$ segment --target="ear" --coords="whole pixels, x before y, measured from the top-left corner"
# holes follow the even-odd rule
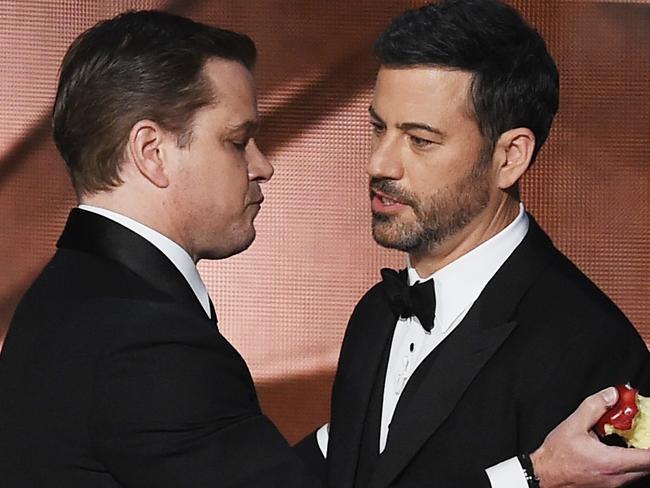
[[[130,157],[139,173],[158,188],[166,188],[169,184],[169,179],[165,162],[164,154],[162,148],[167,136],[166,132],[155,122],[148,120],[142,120],[135,123],[129,134],[127,146]]]
[[[521,127],[509,130],[500,135],[495,148],[495,158],[498,158],[497,162],[498,166],[497,171],[497,184],[500,189],[505,190],[512,187],[517,183],[529,166],[531,161],[535,145],[535,137],[533,133],[530,129]]]

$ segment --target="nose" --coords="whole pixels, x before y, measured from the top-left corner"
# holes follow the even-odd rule
[[[386,134],[381,137],[374,136],[371,146],[371,152],[366,171],[371,178],[400,180],[403,176],[403,167],[399,147],[398,140],[393,140]]]
[[[256,181],[262,183],[270,180],[274,173],[274,168],[263,153],[260,150],[252,138],[246,148],[248,161],[248,175],[250,181]]]

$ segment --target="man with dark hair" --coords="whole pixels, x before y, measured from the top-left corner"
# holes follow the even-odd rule
[[[617,449],[598,445],[590,436],[583,416],[579,438],[596,463],[579,465],[579,457],[554,457],[555,450],[572,440],[564,425],[551,436],[555,448],[546,446],[530,456],[552,428],[575,409],[581,399],[612,384],[628,382],[650,389],[650,355],[639,334],[612,302],[558,250],[519,201],[519,182],[545,141],[558,106],[558,72],[542,38],[513,8],[497,0],[446,0],[401,14],[379,38],[374,49],[381,64],[369,113],[373,144],[368,166],[373,236],[379,244],[408,253],[408,267],[402,271],[382,270],[383,279],[362,298],[352,314],[343,343],[332,394],[331,422],[298,446],[303,456],[317,467],[326,454],[328,485],[333,488],[528,486],[558,486],[613,486],[640,476],[641,472],[619,476],[607,458],[622,455]],[[591,414],[604,412],[608,390],[590,399]],[[567,477],[567,466],[577,470]]]
[[[258,120],[254,81],[251,73],[256,51],[250,38],[157,11],[126,13],[92,27],[73,43],[63,62],[54,111],[54,138],[71,174],[81,205],[71,212],[56,254],[18,305],[0,360],[0,484],[9,487],[193,487],[318,487],[270,421],[261,414],[250,375],[242,358],[218,331],[216,313],[194,264],[201,258],[224,258],[248,248],[255,236],[253,222],[262,201],[260,184],[271,178],[273,170],[253,141]],[[592,417],[605,403],[595,397],[587,400],[579,412],[553,432],[537,454],[552,467],[560,456],[585,452],[584,443],[563,442],[581,419]],[[378,97],[372,111],[377,127],[376,149],[385,144],[382,117],[392,116]],[[387,192],[378,211],[377,232],[390,237],[389,201]],[[342,455],[345,424],[331,442]],[[410,135],[414,149],[426,151],[425,137]],[[351,395],[349,407],[363,426],[356,399]],[[331,474],[332,486],[351,486],[348,478],[338,478]],[[336,400],[333,427],[345,405]],[[465,476],[446,486],[465,486]],[[467,140],[470,148],[478,148],[475,136]],[[384,182],[382,191],[398,193]],[[335,463],[349,473],[340,456]],[[490,450],[494,440],[481,437]],[[493,333],[486,331],[485,339],[493,342]],[[639,469],[650,462],[639,458]],[[338,387],[348,381],[339,375]],[[482,182],[482,171],[472,177]]]
[[[98,24],[74,41],[63,61],[53,117],[55,141],[69,169],[81,206],[71,211],[55,255],[19,304],[2,350],[0,370],[0,485],[7,487],[150,487],[311,487],[319,486],[260,408],[249,371],[239,354],[218,331],[216,314],[194,263],[203,258],[221,259],[245,250],[255,238],[253,222],[263,200],[260,184],[271,179],[273,168],[254,144],[258,115],[252,68],[257,51],[249,37],[158,11],[129,12]]]

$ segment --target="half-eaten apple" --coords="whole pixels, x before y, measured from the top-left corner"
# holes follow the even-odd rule
[[[617,403],[606,412],[597,423],[595,429],[600,436],[615,434],[623,438],[629,447],[644,448],[650,448],[650,399],[639,394],[638,390],[628,385],[616,385],[619,397]]]

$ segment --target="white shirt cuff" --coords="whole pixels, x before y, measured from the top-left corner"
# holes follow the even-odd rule
[[[525,477],[522,467],[519,461],[516,457],[514,457],[488,468],[485,470],[490,482],[492,488],[528,488],[528,484]]]
[[[329,437],[329,422],[318,429],[316,433],[316,437],[319,448],[324,458],[327,458],[327,452]]]
[[[521,464],[517,458],[513,457],[485,470],[490,482],[492,488],[528,488],[528,484],[525,478]],[[326,458],[329,438],[329,422],[319,428],[316,433],[316,438],[318,446],[324,458]]]

